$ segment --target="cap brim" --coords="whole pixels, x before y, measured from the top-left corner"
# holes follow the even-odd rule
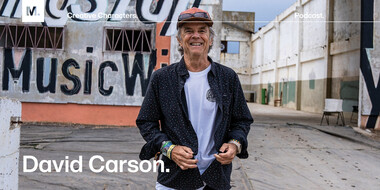
[[[204,23],[211,27],[212,27],[213,23],[213,21],[209,19],[197,17],[194,17],[190,18],[180,21],[177,22],[177,29],[182,25],[186,23]]]

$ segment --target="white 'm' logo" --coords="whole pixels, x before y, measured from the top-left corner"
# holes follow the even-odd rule
[[[45,6],[44,0],[22,0],[22,22],[44,22],[44,18]]]

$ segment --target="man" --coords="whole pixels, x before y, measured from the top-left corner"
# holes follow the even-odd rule
[[[144,160],[152,158],[159,152],[163,155],[164,167],[171,172],[159,172],[155,189],[230,189],[231,163],[235,156],[242,158],[247,158],[247,136],[250,129],[250,125],[253,121],[246,103],[238,77],[233,70],[212,61],[208,54],[213,42],[214,33],[212,29],[213,22],[210,16],[206,11],[196,8],[192,8],[182,12],[179,16],[177,25],[179,49],[183,56],[180,62],[165,67],[154,72],[151,80],[136,123],[143,137],[147,142],[143,147],[140,153],[140,159]]]

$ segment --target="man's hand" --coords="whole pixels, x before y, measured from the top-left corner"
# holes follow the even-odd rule
[[[182,170],[186,170],[190,168],[197,168],[196,162],[197,164],[198,160],[194,159],[193,158],[193,151],[189,148],[185,146],[182,146],[176,145],[174,149],[172,150],[171,154],[171,158]]]
[[[230,164],[233,160],[237,153],[237,149],[238,149],[236,145],[232,143],[224,143],[220,149],[218,150],[222,153],[216,154],[213,155],[215,156],[217,161],[218,161],[223,165]]]

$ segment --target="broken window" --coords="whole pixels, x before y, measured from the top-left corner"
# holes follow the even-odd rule
[[[14,25],[4,24],[0,26],[0,47],[11,48],[27,48],[50,49],[63,49],[64,29],[63,27],[54,27],[40,26],[18,25]]]
[[[105,50],[107,51],[130,52],[151,52],[152,46],[151,38],[152,32],[151,30],[139,30],[127,29],[123,29],[107,28],[109,29],[105,29],[106,34],[105,37],[106,37],[105,42]]]
[[[226,53],[227,51],[227,41],[221,41],[221,53]]]
[[[238,41],[221,41],[221,53],[222,53],[239,54],[240,50],[240,42]]]

